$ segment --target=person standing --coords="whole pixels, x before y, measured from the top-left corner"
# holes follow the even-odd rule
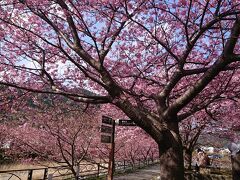
[[[195,168],[198,172],[200,168],[201,167],[206,167],[210,165],[210,159],[207,155],[202,149],[199,149],[197,150],[198,154],[197,152],[196,164],[196,168]]]

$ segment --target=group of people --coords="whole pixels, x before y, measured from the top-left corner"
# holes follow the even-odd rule
[[[195,167],[196,171],[199,171],[200,167],[205,167],[210,166],[210,159],[207,155],[202,149],[198,149],[197,152],[196,165]]]

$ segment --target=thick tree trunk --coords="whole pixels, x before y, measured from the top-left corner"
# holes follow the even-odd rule
[[[191,170],[192,166],[192,151],[188,149],[185,149],[184,152],[184,164],[185,168],[188,168],[186,169]]]
[[[146,115],[145,110],[143,113],[139,110],[131,108],[131,104],[124,100],[120,100],[115,103],[119,108],[123,110],[126,115],[131,119],[135,120],[136,124],[144,130],[155,140],[158,145],[159,149],[160,171],[160,180],[184,180],[184,167],[183,152],[183,148],[180,135],[179,133],[179,129],[177,115],[172,114],[170,115],[162,116],[159,118],[155,116],[150,115]],[[162,109],[159,107],[159,111],[161,114]]]
[[[171,147],[169,148],[160,154],[160,179],[163,180],[183,180],[184,178],[184,172],[183,157],[181,148],[173,147]]]
[[[184,168],[183,153],[183,149],[178,130],[178,124],[173,124],[174,128],[169,127],[173,130],[164,132],[163,134],[164,138],[163,142],[161,142],[157,145],[159,145],[160,165],[160,179],[163,180],[184,180]]]
[[[231,179],[235,180],[239,180],[240,178],[240,153],[235,154],[237,155],[233,155],[231,156],[232,166],[232,174],[233,178]]]

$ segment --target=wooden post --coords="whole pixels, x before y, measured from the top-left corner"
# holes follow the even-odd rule
[[[45,168],[44,171],[44,173],[43,180],[47,179],[48,169],[49,168]]]
[[[28,179],[26,180],[32,180],[32,176],[33,170],[29,170],[28,175]]]
[[[107,180],[113,180],[114,166],[114,154],[115,144],[114,140],[115,134],[115,121],[113,121],[112,124],[112,131],[110,149],[109,159],[108,170]]]
[[[124,158],[123,164],[124,162],[123,167],[124,165],[124,171],[125,169],[126,163]]]

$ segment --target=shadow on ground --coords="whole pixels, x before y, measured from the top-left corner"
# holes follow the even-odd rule
[[[139,169],[133,172],[116,176],[112,179],[117,180],[158,180],[159,170],[160,169],[159,164],[154,165],[143,169]],[[186,172],[185,177],[186,180],[231,180],[232,178],[230,172],[224,172],[224,174],[221,174],[221,172],[203,172],[199,173],[193,172],[189,171],[191,172]]]

